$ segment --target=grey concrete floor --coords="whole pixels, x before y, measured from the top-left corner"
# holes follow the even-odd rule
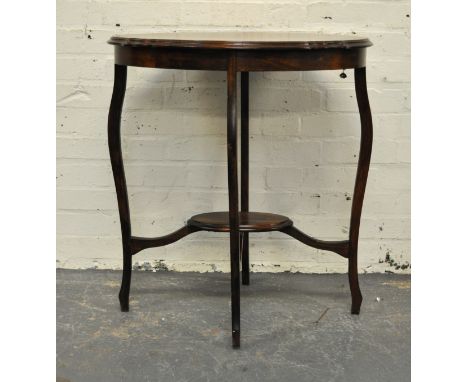
[[[213,273],[133,272],[129,313],[120,313],[117,296],[120,282],[120,272],[87,270],[83,271],[57,270],[57,381],[258,381],[344,381],[357,382],[410,381],[410,277],[389,274],[368,274],[360,277],[364,300],[359,317],[350,315],[350,297],[346,275],[268,274],[251,274],[251,286],[241,286],[241,349],[231,349],[230,320],[230,274]]]

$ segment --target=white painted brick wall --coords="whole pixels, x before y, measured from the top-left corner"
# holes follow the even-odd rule
[[[279,0],[195,1],[57,0],[57,266],[72,268],[121,268],[120,231],[116,199],[107,149],[106,126],[113,79],[113,48],[105,43],[112,34],[178,30],[295,30],[354,33],[368,36],[375,45],[368,50],[368,86],[374,121],[374,151],[362,218],[359,266],[361,272],[409,272],[388,263],[391,258],[399,265],[410,264],[410,6],[407,0],[335,0],[331,1]],[[345,80],[339,78],[339,72],[256,73],[251,75],[251,209],[289,214],[303,231],[325,239],[344,239],[347,235],[359,143],[359,121],[351,71]],[[221,72],[183,71],[130,68],[123,117],[123,144],[134,234],[158,236],[177,228],[194,213],[227,209],[227,189],[225,127],[226,93],[225,74]],[[307,247],[279,233],[251,235],[253,271],[346,272],[346,261],[336,255]],[[134,258],[140,263],[162,261],[171,269],[206,271],[229,270],[228,235],[201,232],[168,247],[146,250]]]

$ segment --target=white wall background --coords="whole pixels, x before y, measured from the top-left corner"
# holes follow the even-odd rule
[[[362,218],[359,263],[360,272],[409,272],[410,248],[410,4],[403,0],[348,0],[336,1],[274,0],[203,1],[57,0],[57,266],[68,268],[121,268],[120,225],[106,142],[107,114],[113,83],[113,48],[105,43],[112,34],[181,30],[296,30],[353,33],[369,37],[375,45],[368,49],[368,87],[374,122],[374,150]],[[346,239],[359,143],[359,120],[351,70],[345,80],[339,78],[339,71],[325,72],[251,73],[251,210],[274,212],[289,215],[301,230],[322,239]],[[124,155],[134,235],[155,236],[166,234],[180,227],[194,213],[228,209],[225,131],[226,87],[224,72],[179,71],[129,68],[122,126]],[[251,260],[255,271],[345,272],[347,261],[337,255],[308,247],[282,234],[251,234]],[[166,267],[181,271],[229,271],[229,243],[225,234],[197,233],[167,247],[145,250],[133,258],[147,269]]]

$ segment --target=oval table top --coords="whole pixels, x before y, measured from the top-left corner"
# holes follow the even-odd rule
[[[370,47],[372,44],[368,38],[353,35],[329,34],[323,34],[315,32],[272,32],[260,31],[256,32],[236,31],[204,32],[196,32],[181,31],[177,32],[156,33],[148,34],[118,35],[111,37],[108,43],[113,45],[124,46],[166,47],[189,48],[212,49],[301,49],[305,50],[324,49],[334,49],[338,48],[345,49]]]

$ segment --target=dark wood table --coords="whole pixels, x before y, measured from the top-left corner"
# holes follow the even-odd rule
[[[289,235],[309,246],[334,252],[348,260],[348,274],[352,299],[351,313],[359,314],[362,301],[358,280],[357,257],[360,220],[372,148],[372,122],[366,84],[366,49],[372,45],[368,39],[354,36],[324,35],[311,33],[239,32],[194,33],[179,32],[141,35],[113,36],[109,41],[115,48],[115,70],[114,85],[108,120],[108,143],[119,208],[123,248],[123,275],[119,298],[122,311],[128,311],[132,264],[132,256],[147,248],[165,246],[197,231],[230,232],[232,331],[233,347],[240,347],[240,263],[242,263],[242,283],[249,285],[249,232],[279,231]],[[249,211],[249,72],[262,71],[296,71],[348,69],[354,69],[355,88],[361,124],[361,142],[352,204],[349,239],[341,241],[324,241],[311,237],[297,229],[288,217],[270,213]],[[132,236],[127,189],[121,147],[120,124],[122,108],[126,86],[127,66],[191,70],[227,71],[227,148],[229,211],[203,213],[191,217],[185,226],[165,236],[150,238]],[[241,72],[240,101],[241,127],[240,138],[240,210],[239,203],[237,130],[237,72]]]

